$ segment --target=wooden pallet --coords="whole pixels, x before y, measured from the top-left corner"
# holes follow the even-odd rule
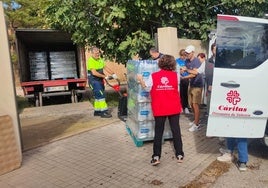
[[[127,125],[126,123],[126,129],[128,133],[131,137],[133,141],[136,146],[136,147],[140,147],[143,146],[143,141],[136,138],[132,131],[131,130]]]
[[[126,129],[128,133],[131,137],[136,147],[142,147],[144,143],[144,142],[153,141],[153,138],[141,139],[136,138],[136,137],[132,131],[128,126],[126,123],[125,127],[126,125]],[[162,142],[162,144],[164,144],[165,140],[169,140],[173,138],[167,138],[163,137]]]

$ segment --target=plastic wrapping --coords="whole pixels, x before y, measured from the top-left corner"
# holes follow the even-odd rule
[[[153,115],[151,107],[151,101],[150,92],[143,89],[137,82],[136,78],[137,74],[141,74],[144,80],[148,79],[151,74],[159,70],[157,63],[157,61],[151,60],[146,60],[138,61],[130,60],[127,64],[128,86],[128,101],[127,105],[128,109],[128,117],[126,123],[130,130],[137,140],[144,141],[154,140],[154,128],[155,124]],[[163,136],[165,139],[172,138],[172,134],[170,128],[168,120],[167,119]]]
[[[77,72],[76,61],[75,52],[73,51],[62,51],[58,52],[50,52],[49,58],[50,56],[51,75],[51,79],[59,79],[64,78],[62,79],[69,78],[77,78]]]
[[[49,79],[48,70],[47,60],[47,56],[46,52],[29,52],[29,56],[30,70],[31,80],[47,80]]]

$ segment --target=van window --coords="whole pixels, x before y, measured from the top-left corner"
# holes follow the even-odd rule
[[[216,56],[215,67],[229,68],[236,69],[252,69],[258,66],[266,61],[268,57],[268,24],[239,21],[222,20],[218,20],[217,28],[217,37],[216,41],[217,47]]]

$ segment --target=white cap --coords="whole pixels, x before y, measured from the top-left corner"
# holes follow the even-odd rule
[[[192,45],[190,45],[186,47],[185,51],[186,53],[190,53],[195,51],[195,47]]]

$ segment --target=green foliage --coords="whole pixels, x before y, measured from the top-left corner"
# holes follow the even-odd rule
[[[29,104],[28,100],[24,97],[18,96],[16,96],[17,105],[18,109],[18,112],[21,113],[22,112],[24,108],[31,107],[33,107]]]
[[[6,15],[6,19],[9,32],[9,38],[11,55],[11,60],[16,66],[18,60],[17,55],[14,49],[16,48],[15,45],[15,29],[18,28],[45,28],[45,21],[44,12],[45,8],[43,7],[47,6],[47,0],[3,0],[5,15]]]
[[[75,43],[90,46],[95,45],[99,47],[103,50],[105,58],[119,62],[124,63],[134,55],[138,53],[143,58],[148,58],[148,49],[152,46],[157,28],[169,26],[178,28],[178,38],[200,39],[206,41],[208,37],[208,32],[216,27],[216,20],[217,14],[225,14],[246,16],[259,17],[263,17],[264,13],[268,13],[268,0],[182,0],[178,1],[166,0],[71,0],[15,0],[21,7],[15,10],[11,5],[12,0],[3,1],[9,6],[6,9],[6,14],[11,24],[20,27],[45,27],[44,18],[50,27],[66,31],[72,34],[72,38]]]
[[[73,34],[73,40],[77,43],[90,46],[95,45],[100,47],[104,52],[105,58],[114,59],[119,62],[124,63],[134,55],[138,53],[143,58],[148,58],[148,49],[153,43],[154,35],[159,27],[172,26],[178,28],[178,37],[183,38],[200,39],[206,41],[208,36],[207,32],[216,27],[216,14],[236,14],[260,17],[268,9],[263,6],[268,4],[263,0],[221,0],[195,0],[189,1],[184,0],[180,1],[162,0],[104,0],[100,1],[96,0],[78,0],[74,1],[62,0],[51,0],[46,12],[47,19],[53,28],[62,29]]]
[[[43,28],[45,25],[45,21],[43,13],[44,13],[45,7],[46,5],[47,7],[47,0],[3,0],[4,5],[5,9],[5,13],[7,17],[7,21],[8,21],[10,27],[14,29],[19,27],[22,28]]]

